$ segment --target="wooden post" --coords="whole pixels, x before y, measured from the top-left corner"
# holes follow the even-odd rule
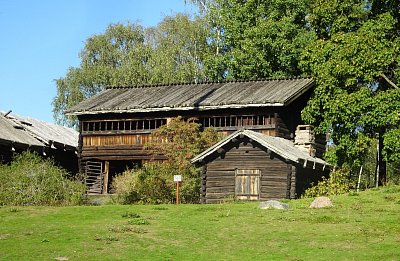
[[[108,186],[109,170],[109,161],[105,161],[104,177],[103,186],[103,194],[108,194]]]
[[[295,199],[297,195],[296,184],[296,177],[297,171],[296,166],[293,166],[292,164],[291,168],[290,187],[290,199]]]
[[[177,183],[176,181],[176,205],[179,205],[179,182],[180,184],[179,180]]]
[[[384,143],[383,134],[385,132],[381,132],[379,133],[378,142],[378,163],[379,167],[378,172],[379,177],[378,181],[378,185],[381,186],[386,184],[386,162],[383,157],[382,150],[383,152],[383,141]]]
[[[179,185],[181,184],[179,184],[182,180],[182,176],[180,175],[174,175],[174,182],[176,182],[176,205],[180,204],[179,203]]]

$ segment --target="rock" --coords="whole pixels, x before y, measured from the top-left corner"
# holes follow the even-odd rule
[[[317,197],[311,204],[309,207],[310,208],[323,208],[332,207],[333,205],[331,201],[328,197]]]
[[[270,200],[266,201],[260,202],[259,207],[261,209],[288,209],[289,207],[289,205],[275,200]]]

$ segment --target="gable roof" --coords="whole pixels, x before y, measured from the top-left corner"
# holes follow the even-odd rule
[[[312,78],[277,79],[246,81],[216,82],[192,84],[154,85],[138,87],[111,87],[84,101],[65,112],[69,115],[77,115],[109,113],[140,112],[186,110],[205,110],[227,108],[260,107],[275,106],[286,106],[305,92],[315,85]]]
[[[265,148],[280,156],[286,160],[299,164],[303,164],[304,167],[311,167],[316,168],[317,166],[325,169],[325,167],[330,167],[330,165],[323,160],[315,157],[311,156],[305,152],[297,148],[292,141],[283,138],[277,137],[268,136],[261,133],[256,132],[249,130],[238,130],[195,157],[190,161],[193,163],[200,162],[204,160],[208,156],[209,156],[225,145],[232,142],[236,138],[241,138],[244,136],[258,143]]]
[[[30,147],[32,146],[39,147],[49,147],[62,149],[77,150],[79,133],[73,129],[58,125],[45,122],[35,119],[29,117],[25,117],[13,114],[9,115],[6,117],[0,113],[0,143],[9,144],[17,144]]]

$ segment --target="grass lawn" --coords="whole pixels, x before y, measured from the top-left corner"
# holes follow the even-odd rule
[[[329,209],[308,209],[311,199],[289,201],[290,210],[260,210],[257,203],[234,203],[214,205],[129,205],[125,206],[115,205],[64,207],[0,207],[0,260],[210,260],[400,260],[400,186],[385,188],[347,195],[333,197],[334,207]]]

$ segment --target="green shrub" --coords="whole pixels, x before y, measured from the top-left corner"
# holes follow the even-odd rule
[[[163,126],[152,132],[152,142],[146,144],[146,148],[157,152],[163,155],[168,159],[164,162],[154,162],[145,164],[141,169],[128,170],[114,179],[112,186],[115,191],[119,196],[119,203],[127,204],[134,203],[154,204],[163,203],[172,203],[175,199],[176,186],[173,180],[173,175],[182,175],[182,180],[180,191],[180,201],[183,203],[198,203],[200,196],[200,182],[199,171],[190,163],[190,159],[219,140],[218,134],[213,128],[208,128],[201,132],[200,129],[201,125],[193,118],[185,120],[182,117],[172,118],[168,124]]]
[[[350,182],[349,177],[350,171],[346,169],[342,168],[343,169],[338,169],[334,171],[330,174],[329,178],[323,177],[321,181],[318,182],[318,184],[306,190],[303,196],[304,197],[330,196],[335,195],[346,193],[350,191],[355,185]]]
[[[68,174],[65,170],[55,166],[51,160],[45,160],[36,154],[28,152],[24,152],[16,157],[10,166],[4,165],[0,166],[0,197],[0,205],[73,205],[82,203],[84,199],[85,187],[80,181],[73,181],[66,178]]]
[[[144,164],[143,168],[128,170],[117,176],[113,180],[112,186],[118,196],[118,202],[122,204],[140,203],[145,204],[150,204],[167,203],[171,201],[173,197],[172,190],[172,185],[165,176],[166,169],[160,164],[154,163]]]
[[[116,176],[113,181],[112,186],[118,196],[118,202],[122,204],[129,204],[133,203],[150,204],[173,203],[175,199],[176,185],[173,180],[173,175],[182,175],[182,181],[180,189],[180,200],[184,203],[195,203],[199,202],[200,192],[200,181],[197,169],[190,167],[184,171],[180,170],[174,165],[165,162],[163,163],[147,163],[141,168],[126,171],[120,175]]]

